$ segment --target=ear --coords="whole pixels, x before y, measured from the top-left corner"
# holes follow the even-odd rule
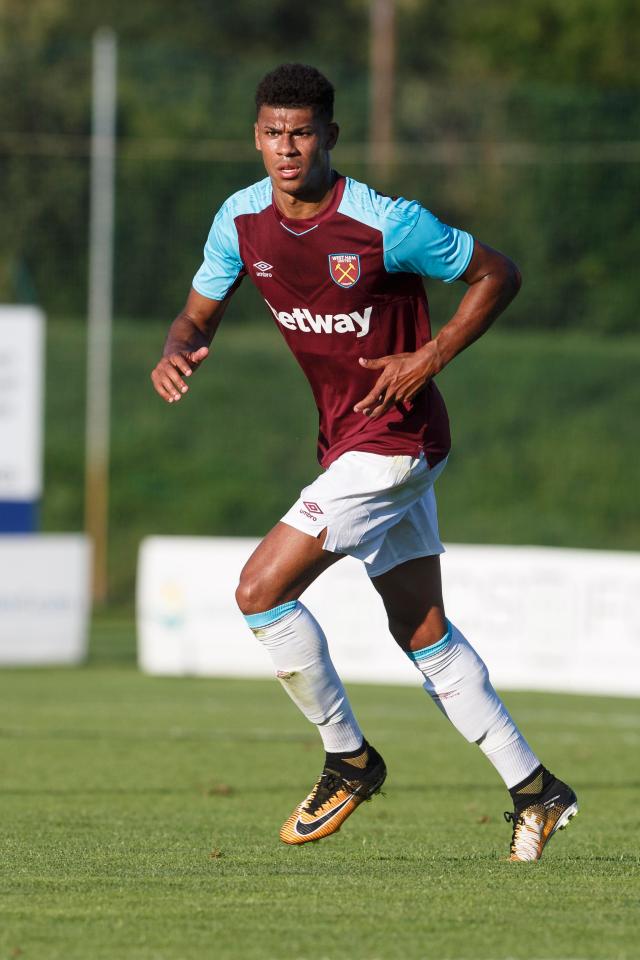
[[[259,137],[258,126],[257,121],[254,125],[255,146],[257,151],[262,152]]]
[[[339,136],[339,125],[333,121],[328,124],[327,130],[326,149],[331,151],[335,146]]]

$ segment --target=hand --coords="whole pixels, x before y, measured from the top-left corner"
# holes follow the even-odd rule
[[[188,391],[188,387],[182,378],[191,376],[192,372],[205,360],[210,350],[204,346],[192,352],[174,352],[163,357],[151,373],[152,384],[160,397],[169,403],[180,400],[181,396]]]
[[[383,414],[395,403],[405,403],[411,400],[439,370],[439,351],[433,340],[416,352],[398,354],[375,359],[359,359],[360,365],[371,370],[383,370],[370,392],[354,406],[354,412],[360,412],[374,420]]]

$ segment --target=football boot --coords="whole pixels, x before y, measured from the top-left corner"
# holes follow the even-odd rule
[[[513,823],[513,829],[509,860],[516,862],[527,862],[539,860],[546,845],[556,831],[564,829],[572,818],[578,813],[577,797],[571,787],[555,777],[542,794],[535,798],[529,805],[504,814],[505,820]]]
[[[310,793],[296,808],[280,829],[280,839],[286,844],[300,844],[321,839],[337,831],[358,806],[378,792],[385,781],[387,771],[384,761],[376,749],[366,744],[361,756],[327,763]]]

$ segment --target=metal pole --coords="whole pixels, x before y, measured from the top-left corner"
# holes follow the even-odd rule
[[[394,139],[395,49],[395,0],[370,0],[370,108],[369,143],[370,161],[374,168],[374,174],[384,182],[389,176],[393,159]]]
[[[93,40],[93,68],[88,302],[87,388],[85,498],[85,527],[93,542],[93,593],[95,602],[105,602],[107,594],[107,563],[110,406],[113,248],[117,48],[116,34],[109,28],[100,28],[95,32]]]

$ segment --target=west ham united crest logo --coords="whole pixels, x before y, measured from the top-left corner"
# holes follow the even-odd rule
[[[328,258],[329,260],[329,270],[332,280],[339,286],[343,288],[349,288],[356,284],[360,276],[360,257],[358,254],[346,253],[341,254],[330,254]]]

